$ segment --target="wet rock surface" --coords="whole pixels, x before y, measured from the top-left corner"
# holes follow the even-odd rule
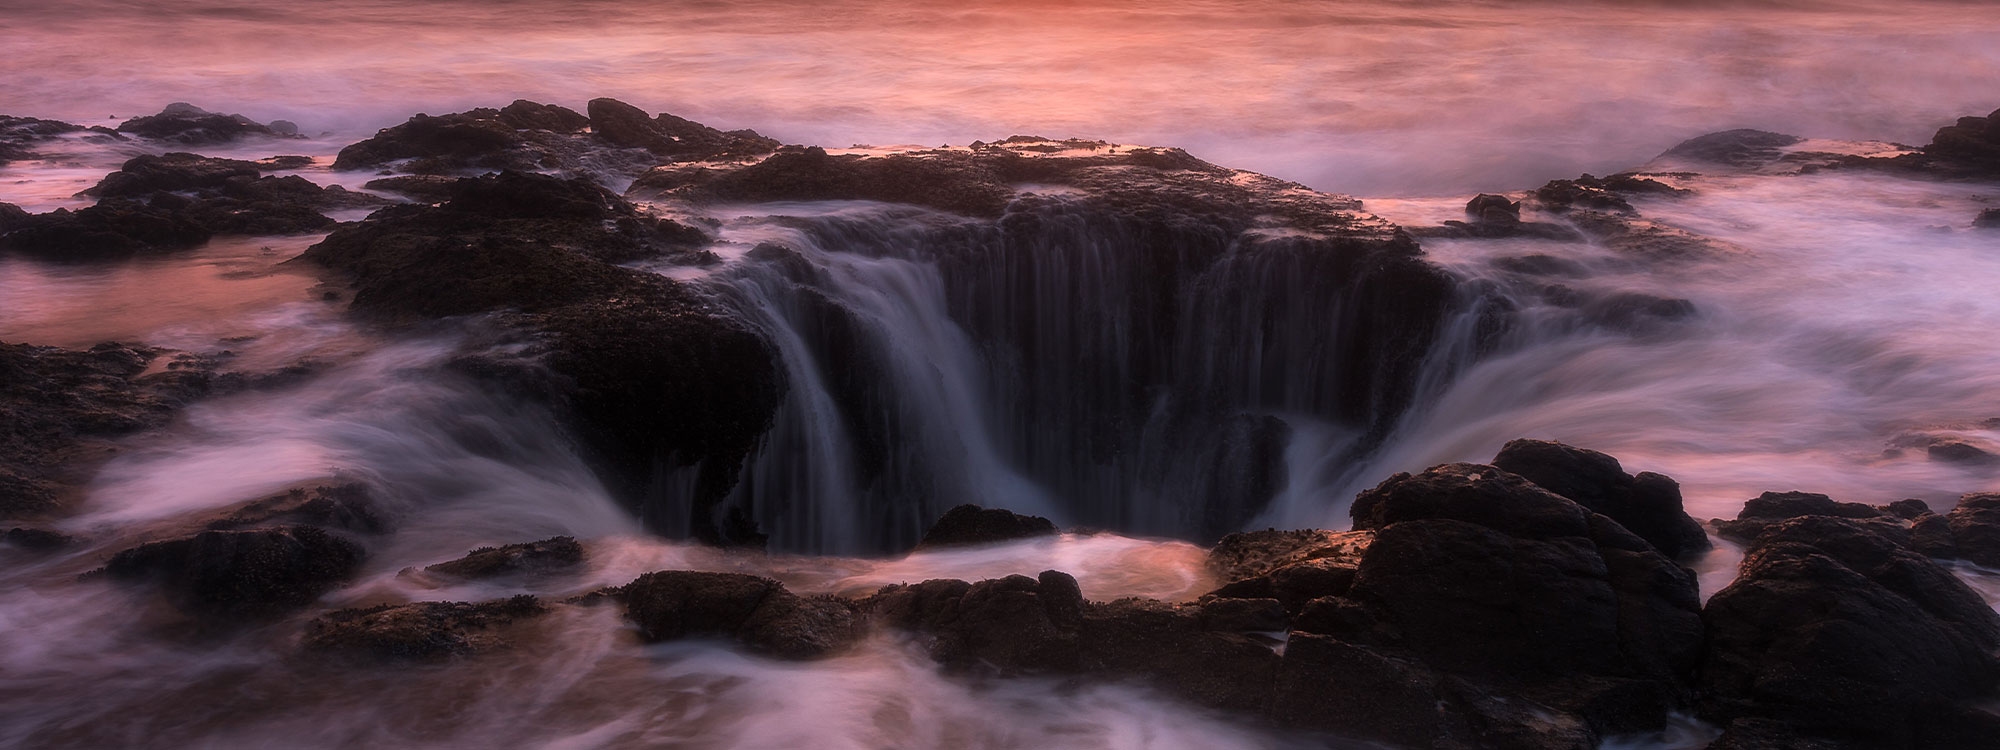
[[[534,596],[520,595],[508,599],[476,603],[452,602],[423,602],[340,610],[317,617],[307,623],[300,647],[309,652],[380,661],[431,661],[501,650],[511,645],[504,633],[508,626],[546,614],[550,609]]]
[[[573,537],[561,536],[541,541],[475,549],[462,558],[425,567],[426,571],[463,578],[487,578],[524,572],[543,572],[572,567],[581,563],[585,557],[583,547]]]
[[[336,223],[322,211],[379,206],[388,202],[373,195],[345,191],[337,186],[323,188],[299,176],[261,176],[270,167],[260,163],[177,152],[134,157],[84,193],[101,198],[95,205],[74,211],[63,209],[40,215],[20,214],[0,220],[0,252],[9,251],[50,259],[72,261],[111,259],[198,247],[216,235],[283,235],[327,230]]]
[[[782,659],[803,660],[831,656],[851,645],[861,634],[852,604],[842,599],[797,597],[775,580],[742,574],[681,571],[647,573],[623,588],[626,617],[637,624],[642,639],[653,642],[692,638],[730,638],[753,652]]]
[[[710,515],[713,504],[733,486],[736,469],[769,424],[784,386],[771,348],[758,335],[684,286],[658,275],[613,264],[683,248],[701,233],[671,221],[642,215],[630,204],[589,182],[509,172],[454,183],[444,204],[390,207],[312,247],[299,259],[345,273],[355,287],[351,309],[379,322],[405,324],[449,316],[506,311],[500,322],[527,338],[531,365],[487,369],[495,377],[534,380],[536,389],[563,411],[596,452],[615,488],[635,503],[657,467],[707,463],[693,518],[660,519],[711,541],[754,541],[755,530]]]
[[[322,486],[295,488],[284,493],[256,500],[209,524],[208,528],[214,530],[228,530],[277,525],[300,524],[363,534],[379,534],[388,530],[389,524],[377,507],[374,493],[368,485],[356,482]]]
[[[1548,490],[1606,516],[1653,545],[1669,558],[1680,559],[1711,548],[1702,526],[1685,512],[1679,486],[1672,478],[1654,473],[1626,474],[1616,459],[1598,452],[1554,442],[1522,439],[1508,442],[1494,459],[1493,466],[1523,477]]]
[[[682,161],[738,158],[769,154],[782,144],[748,130],[725,132],[666,113],[650,116],[642,110],[614,99],[598,98],[587,104],[588,120],[594,135],[615,146],[645,149],[660,156]]]
[[[1765,528],[1750,548],[1737,581],[1713,596],[1703,614],[1707,640],[1700,672],[1703,717],[1724,725],[1746,717],[1787,724],[1782,730],[1847,746],[1929,747],[1922,737],[1951,733],[1968,718],[1957,711],[1959,704],[1989,697],[1999,677],[2000,617],[1961,580],[1867,520],[1815,514],[1793,518]]]
[[[208,391],[209,379],[205,373],[178,371],[147,374],[148,367],[164,351],[108,343],[83,351],[18,344],[0,344],[0,518],[50,517],[65,507],[92,467],[112,453],[108,440],[165,424],[180,406]]]
[[[1051,536],[1057,534],[1058,528],[1046,518],[1018,514],[1002,509],[989,509],[967,504],[952,508],[933,525],[918,545],[919,549],[994,543],[1039,536]]]
[[[1783,148],[1803,142],[1805,139],[1796,136],[1751,129],[1737,129],[1703,135],[1684,141],[1665,152],[1662,156],[1738,168],[1755,168],[1779,160],[1783,155]]]
[[[1745,543],[1752,542],[1767,528],[1788,519],[1806,516],[1828,516],[1853,519],[1884,519],[1890,515],[1882,509],[1860,503],[1838,502],[1825,495],[1796,491],[1783,492],[1767,492],[1746,502],[1735,520],[1714,519],[1710,522],[1722,537]]]
[[[119,552],[105,565],[104,572],[113,579],[150,582],[183,612],[200,617],[261,619],[303,608],[356,573],[366,553],[358,543],[314,526],[288,526],[244,531],[206,531],[191,536],[149,543]]]
[[[0,167],[12,161],[34,159],[40,156],[35,150],[36,145],[62,135],[83,131],[83,127],[64,122],[27,117],[0,115]]]
[[[132,118],[119,125],[117,132],[153,140],[192,146],[225,144],[251,137],[277,138],[296,134],[296,126],[292,127],[290,133],[284,133],[239,115],[214,113],[184,102],[177,102],[169,105],[157,114]]]

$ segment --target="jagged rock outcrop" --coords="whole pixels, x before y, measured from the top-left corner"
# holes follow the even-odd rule
[[[66,134],[84,131],[83,127],[64,122],[25,117],[0,115],[0,167],[12,161],[37,158],[38,154],[34,149],[35,145]]]
[[[1058,531],[1055,525],[1046,518],[1018,514],[1002,509],[990,509],[968,504],[954,507],[937,520],[919,543],[918,548],[933,548],[953,546],[987,544],[1026,538],[1055,535]]]
[[[112,452],[108,440],[165,424],[179,407],[209,390],[208,374],[182,370],[147,374],[149,364],[162,355],[163,350],[106,343],[84,351],[18,344],[0,344],[0,518],[45,517],[59,512],[73,498],[74,488],[87,479],[91,468]]]
[[[1983,117],[1969,116],[1960,118],[1956,123],[1939,129],[1921,153],[1924,166],[1934,172],[1948,176],[1988,178],[2000,177],[2000,109]]]
[[[573,567],[584,560],[584,548],[572,537],[560,536],[541,541],[475,549],[463,557],[450,561],[427,566],[425,571],[463,578],[487,578],[523,572],[541,572]]]
[[[113,579],[150,582],[181,610],[197,617],[228,619],[258,619],[276,616],[304,607],[357,572],[366,552],[355,541],[312,526],[288,526],[242,531],[205,531],[194,535],[145,544],[116,553],[105,566],[104,572]]]
[[[1550,441],[1518,439],[1506,444],[1492,462],[1494,466],[1526,478],[1545,489],[1576,502],[1591,511],[1609,517],[1654,546],[1669,558],[1680,559],[1709,549],[1711,545],[1700,524],[1685,512],[1678,483],[1669,477],[1646,471],[1635,476],[1626,474],[1615,457]]]
[[[452,602],[422,602],[340,610],[316,617],[308,623],[300,646],[308,652],[381,661],[431,661],[501,650],[511,645],[505,634],[508,626],[546,614],[550,609],[532,595],[520,595],[507,599],[476,603]]]
[[[589,102],[586,109],[591,130],[600,139],[616,146],[645,149],[657,155],[678,161],[693,161],[761,156],[777,149],[782,144],[750,130],[722,131],[666,113],[651,117],[638,108],[614,99],[600,98]]]
[[[1328,635],[1411,654],[1436,670],[1489,683],[1580,716],[1600,730],[1619,731],[1660,725],[1667,711],[1682,702],[1702,638],[1694,577],[1615,521],[1493,466],[1449,463],[1416,475],[1399,474],[1357,497],[1352,508],[1356,528],[1376,531],[1346,598],[1360,607]]]
[[[255,136],[278,138],[296,134],[296,125],[291,128],[292,133],[284,133],[237,114],[221,114],[208,111],[184,102],[177,102],[167,106],[158,114],[133,118],[117,126],[117,132],[150,139],[191,146],[224,144]]]
[[[195,247],[218,234],[268,235],[298,234],[329,229],[335,222],[322,211],[377,206],[388,202],[373,195],[349,192],[337,186],[323,188],[299,176],[262,177],[263,163],[175,153],[134,157],[83,194],[100,197],[98,204],[75,211],[63,209],[40,215],[22,214],[0,220],[0,252],[10,251],[58,260],[86,260],[112,258]]]
[[[578,156],[577,137],[589,125],[588,117],[559,106],[518,100],[501,109],[481,108],[439,116],[416,114],[402,124],[381,130],[374,136],[341,149],[332,167],[337,171],[382,168],[401,162],[403,172],[438,174],[476,170],[534,170],[566,166]]]
[[[351,309],[375,320],[399,324],[456,315],[501,312],[506,327],[529,337],[529,367],[475,362],[468,370],[537,382],[533,390],[560,407],[592,449],[615,490],[666,528],[681,528],[710,541],[755,542],[755,531],[744,523],[710,516],[715,502],[735,484],[738,468],[769,424],[784,386],[774,353],[761,336],[681,284],[655,274],[619,267],[614,262],[681,251],[703,236],[697,229],[641,214],[625,201],[586,181],[511,172],[453,183],[449,200],[438,206],[414,205],[386,208],[357,225],[339,229],[300,258],[345,274],[355,286]],[[657,469],[699,465],[702,483],[689,518],[661,519],[645,497]]]
[[[1899,748],[1971,746],[1949,740],[1982,723],[1967,704],[1989,698],[2000,679],[2000,616],[1959,579],[1868,520],[1809,514],[1767,526],[1751,546],[1737,580],[1712,598],[1703,613],[1707,643],[1700,668],[1701,712],[1710,721],[1730,726],[1737,747],[1766,747],[1749,736],[1792,735],[1837,747]]]
[[[1798,491],[1766,492],[1746,502],[1735,520],[1713,519],[1710,522],[1722,537],[1743,543],[1750,543],[1759,537],[1765,529],[1789,519],[1807,516],[1825,516],[1876,521],[1884,528],[1895,526],[1892,515],[1880,508],[1859,503],[1838,502],[1825,495]]]

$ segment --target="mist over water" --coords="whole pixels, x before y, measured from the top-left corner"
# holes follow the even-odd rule
[[[0,1],[10,31],[0,39],[0,112],[89,121],[154,112],[173,100],[360,137],[419,111],[437,114],[525,98],[577,107],[590,97],[611,96],[727,129],[751,127],[789,143],[964,144],[1022,133],[1180,146],[1200,157],[1340,192],[1376,195],[1511,189],[1527,183],[1630,166],[1689,136],[1734,126],[1919,143],[1960,113],[1990,111],[1991,81],[2000,79],[1999,18],[1974,3],[1283,2],[1236,0],[1177,3],[1024,1],[890,2],[886,0],[650,2],[609,0],[392,2],[379,0],[250,5],[220,0],[159,4],[110,0],[52,3]]]

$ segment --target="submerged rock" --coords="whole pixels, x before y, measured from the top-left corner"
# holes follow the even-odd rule
[[[1803,142],[1805,139],[1795,136],[1751,129],[1737,129],[1707,134],[1684,141],[1665,152],[1662,156],[1739,168],[1755,168],[1779,160],[1783,155],[1783,148]]]
[[[1981,211],[1974,220],[1972,226],[1979,229],[2000,229],[2000,208],[1990,208]]]
[[[1703,613],[1707,642],[1701,672],[1703,718],[1724,724],[1748,717],[1781,722],[1800,734],[1854,746],[1893,748],[1930,747],[1919,738],[1946,733],[1966,717],[1954,715],[1957,704],[1989,697],[2000,678],[2000,617],[1956,576],[1883,532],[1879,522],[1814,514],[1782,521],[1763,530],[1749,549],[1737,581],[1713,596]]]
[[[952,508],[933,525],[918,545],[918,549],[952,546],[987,544],[1039,536],[1051,536],[1057,534],[1058,528],[1046,518],[1018,514],[1002,509],[990,509],[968,504]]]
[[[228,530],[287,524],[302,524],[359,533],[381,533],[387,530],[388,524],[377,510],[373,491],[363,483],[351,482],[335,485],[323,485],[310,488],[297,488],[252,502],[233,512],[228,516],[208,524],[210,530]]]
[[[681,571],[647,573],[626,586],[623,591],[627,617],[638,626],[641,637],[652,642],[703,637],[728,637],[755,653],[790,660],[808,660],[834,655],[857,640],[860,633],[852,603],[840,599],[799,597],[774,580],[741,574]]]
[[[574,566],[583,562],[584,549],[573,537],[559,536],[541,541],[475,549],[462,558],[425,567],[426,571],[464,578],[486,578],[522,572],[546,571]]]
[[[114,451],[108,440],[165,424],[182,404],[208,391],[208,376],[199,372],[175,371],[147,374],[148,366],[164,351],[107,343],[82,351],[18,344],[0,344],[0,518],[34,518],[54,515],[73,497],[74,489],[88,479],[91,467]]]
[[[535,597],[523,594],[509,599],[475,603],[453,602],[424,602],[338,610],[309,621],[301,645],[306,651],[389,661],[408,660],[435,660],[505,649],[509,644],[502,631],[509,625],[544,615],[550,610]]]
[[[65,134],[83,131],[83,127],[63,122],[24,117],[0,115],[0,167],[12,161],[30,159],[40,157],[33,149],[34,145]]]
[[[51,530],[26,527],[8,528],[4,533],[0,533],[0,542],[15,548],[37,552],[45,552],[61,549],[75,544],[77,540],[72,536]]]
[[[266,618],[304,607],[357,572],[365,554],[359,544],[316,527],[290,526],[246,531],[206,531],[187,537],[149,543],[119,552],[107,564],[104,572],[114,579],[151,582],[162,590],[171,602],[189,614],[226,618]]]
[[[1493,466],[1526,478],[1545,489],[1579,503],[1590,511],[1605,515],[1648,542],[1670,558],[1679,559],[1709,549],[1711,545],[1700,524],[1685,512],[1679,486],[1672,478],[1646,471],[1634,476],[1625,473],[1616,458],[1598,452],[1549,441],[1520,439],[1508,442],[1494,459]]]

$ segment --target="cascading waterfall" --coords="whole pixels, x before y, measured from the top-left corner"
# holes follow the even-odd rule
[[[725,244],[755,247],[707,282],[781,349],[791,387],[787,403],[727,504],[749,511],[777,549],[854,553],[906,549],[945,508],[970,502],[1050,516],[1062,523],[1145,534],[1210,538],[1239,529],[1284,493],[1295,474],[1315,488],[1376,445],[1416,393],[1452,367],[1423,364],[1441,333],[1472,342],[1436,355],[1454,363],[1496,324],[1489,308],[1453,297],[1447,278],[1431,269],[1382,271],[1334,241],[1300,234],[1247,232],[1223,222],[1121,215],[1079,195],[1024,196],[998,224],[866,203],[779,206],[769,216],[739,218],[723,230]],[[1289,455],[1299,434],[1316,455]]]

